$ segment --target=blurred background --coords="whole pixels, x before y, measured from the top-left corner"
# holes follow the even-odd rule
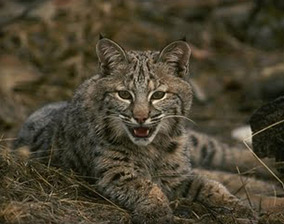
[[[190,64],[191,74],[196,93],[191,118],[196,122],[195,129],[218,136],[229,142],[230,131],[247,123],[250,116],[260,105],[284,94],[284,0],[278,0],[128,0],[0,0],[0,140],[15,137],[17,130],[24,120],[32,111],[49,102],[70,99],[73,91],[81,82],[95,73],[97,65],[97,58],[95,54],[95,46],[100,33],[118,42],[126,49],[153,49],[158,50],[171,41],[186,37],[193,51]]]

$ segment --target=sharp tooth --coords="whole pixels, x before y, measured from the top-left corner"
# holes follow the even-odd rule
[[[138,129],[135,128],[133,129],[134,135],[141,137],[145,137],[149,135],[150,130],[147,128],[136,128]]]

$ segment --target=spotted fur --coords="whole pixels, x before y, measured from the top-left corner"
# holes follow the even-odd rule
[[[52,164],[65,168],[74,170],[84,176],[88,176],[95,184],[98,191],[106,197],[128,210],[132,215],[132,223],[172,223],[174,218],[168,202],[178,198],[185,197],[215,206],[230,206],[248,211],[246,207],[221,184],[197,175],[192,172],[190,160],[190,146],[200,144],[184,127],[184,119],[189,117],[192,99],[192,89],[187,78],[189,65],[190,49],[186,41],[176,41],[169,44],[159,52],[151,51],[126,51],[116,43],[111,40],[104,38],[98,42],[96,49],[99,60],[100,69],[98,74],[86,81],[78,88],[70,101],[44,107],[30,117],[24,125],[15,146],[29,145],[33,149],[35,156],[48,159]],[[200,150],[204,156],[197,161],[205,166],[212,165],[214,156],[206,147]],[[39,126],[35,125],[44,120],[43,124]],[[213,141],[211,147],[216,147]]]

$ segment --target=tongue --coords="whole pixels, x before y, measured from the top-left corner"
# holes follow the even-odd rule
[[[149,129],[148,128],[140,127],[138,128],[134,128],[134,135],[137,137],[147,137],[149,133]]]

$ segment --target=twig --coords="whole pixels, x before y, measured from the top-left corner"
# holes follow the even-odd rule
[[[245,191],[245,193],[247,197],[247,199],[251,208],[252,208],[252,204],[249,194],[247,190],[246,185],[244,182],[238,166],[236,166],[237,171],[239,175],[241,182]]]
[[[254,133],[250,136],[244,139],[243,142],[244,144],[256,159],[263,165],[282,186],[283,190],[284,188],[284,184],[282,180],[265,164],[255,153],[251,148],[246,141],[251,138],[258,134],[263,132],[270,128],[271,128],[282,123],[284,123],[284,119],[283,119],[262,129],[261,130]]]

